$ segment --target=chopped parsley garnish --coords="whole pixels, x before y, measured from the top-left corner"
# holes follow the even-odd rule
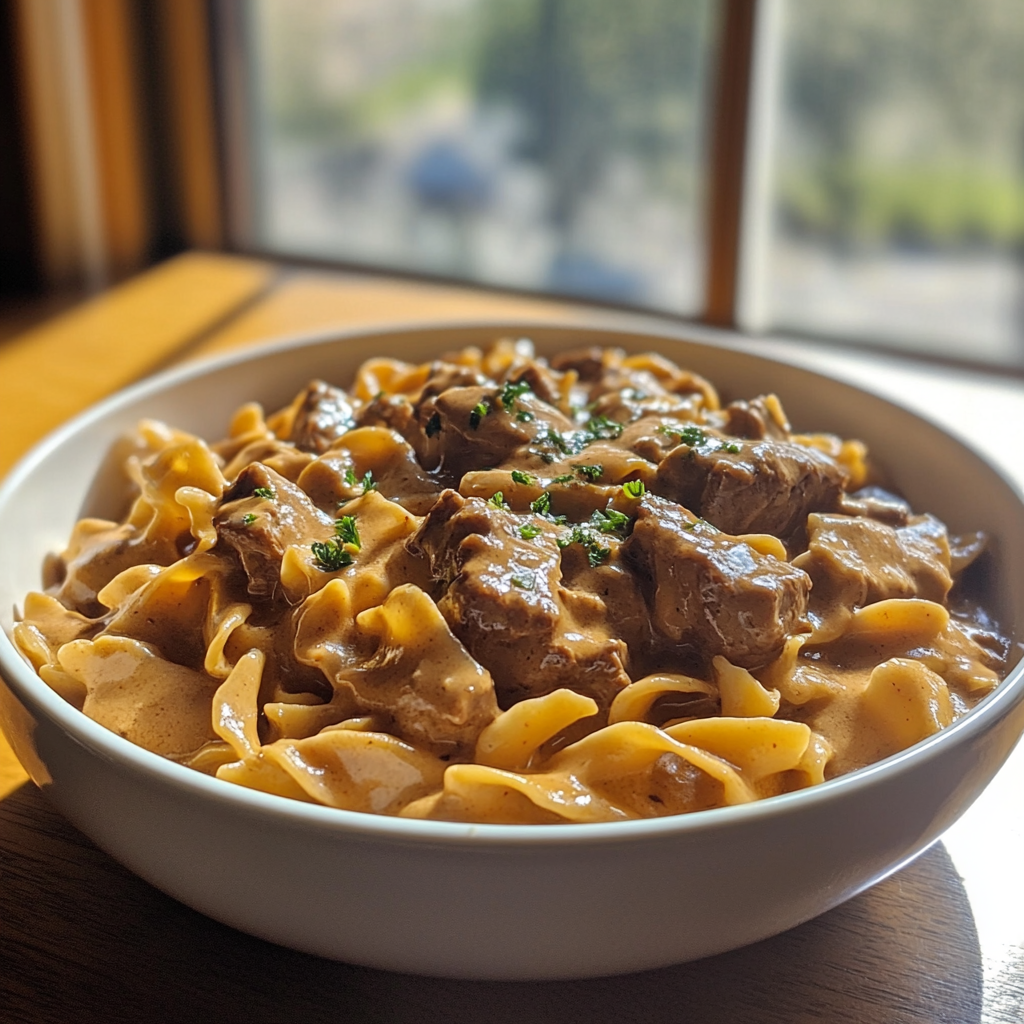
[[[254,488],[253,497],[264,499],[274,499],[276,496],[275,491],[269,487],[261,487]]]
[[[485,401],[481,401],[475,406],[470,413],[469,420],[470,427],[474,429],[478,428],[482,418],[486,416],[490,410],[488,405]]]
[[[325,571],[336,571],[352,564],[353,556],[344,546],[339,538],[333,538],[323,542],[312,542],[311,549],[315,560],[318,567]]]
[[[510,506],[504,500],[503,492],[499,490],[494,493],[491,498],[488,499],[487,504],[492,507],[504,510],[510,510]]]
[[[595,510],[591,517],[591,522],[601,533],[619,533],[624,534],[628,532],[631,522],[630,517],[612,508],[602,510]]]
[[[657,428],[659,432],[670,437],[677,437],[681,443],[691,448],[707,446],[713,451],[720,449],[732,454],[738,454],[741,450],[740,445],[732,441],[724,441],[709,435],[702,429],[694,425],[689,425],[685,427],[674,427],[664,424]]]
[[[439,413],[435,412],[428,421],[425,427],[425,433],[428,438],[436,436],[441,430],[441,419]]]
[[[378,486],[374,480],[372,471],[368,470],[364,475],[361,481],[363,495],[371,491],[377,490]]]
[[[527,540],[532,539],[539,535],[543,531],[536,525],[531,523],[527,523],[519,526],[519,533],[522,538]]]
[[[335,520],[334,526],[337,538],[343,543],[355,547],[357,550],[361,548],[361,541],[354,516],[343,516]]]
[[[575,543],[579,544],[586,550],[589,564],[593,567],[597,566],[610,556],[610,548],[603,546],[588,529],[579,525],[573,525],[570,532],[558,538],[556,542],[559,548],[564,549]]]
[[[551,503],[551,495],[549,491],[545,491],[532,502],[530,506],[531,510],[535,513],[543,515],[550,513]]]
[[[564,434],[550,427],[536,436],[535,442],[542,450],[530,449],[547,463],[554,461],[551,449],[563,456],[568,457],[578,455],[589,445],[598,440],[617,439],[622,433],[624,425],[603,415],[590,418],[582,429]],[[550,450],[544,451],[544,446]]]
[[[529,571],[524,571],[510,577],[511,583],[518,588],[526,590],[533,590],[535,585],[535,578],[533,573]]]
[[[646,492],[645,483],[641,480],[634,480],[623,483],[622,488],[624,494],[627,498],[634,499],[642,498]]]
[[[253,513],[248,513],[243,516],[242,521],[243,525],[249,526],[256,521],[258,517]]]
[[[534,478],[529,474],[520,470],[513,470],[511,473],[511,477],[514,483],[525,485],[529,485],[534,482]]]
[[[571,473],[563,474],[552,479],[550,483],[559,484],[570,483],[574,481],[576,477]]]
[[[599,464],[585,465],[584,464],[573,466],[577,474],[588,479],[592,482],[597,481],[603,474],[603,466]]]
[[[566,516],[555,516],[551,514],[551,493],[545,490],[540,496],[531,503],[530,507],[533,512],[542,516],[552,522],[558,524],[565,523]]]
[[[517,422],[530,422],[534,420],[534,414],[526,410],[519,410],[516,415]]]
[[[531,391],[531,386],[527,381],[521,380],[517,382],[507,382],[504,386],[500,394],[500,401],[503,408],[508,412],[512,412],[515,408],[517,399],[524,394]]]
[[[624,429],[624,425],[601,414],[587,421],[584,430],[595,439],[616,439],[620,437]]]
[[[558,431],[553,428],[548,428],[545,432],[539,435],[537,439],[542,442],[549,444],[556,449],[563,455],[570,455],[577,454],[579,450],[582,450],[582,446],[576,447],[575,443],[575,438],[568,440]]]
[[[345,470],[344,477],[344,482],[349,486],[355,486],[358,479],[356,474],[354,468],[350,467]]]

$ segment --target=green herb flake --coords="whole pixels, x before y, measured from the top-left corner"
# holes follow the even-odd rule
[[[624,429],[624,425],[601,414],[587,421],[584,430],[595,439],[619,439]]]
[[[253,492],[253,497],[273,500],[276,496],[275,491],[269,487],[256,487]]]
[[[530,507],[533,512],[538,514],[545,515],[550,513],[551,505],[551,494],[547,491],[545,491],[531,503]]]
[[[598,566],[610,556],[611,549],[600,544],[590,531],[584,527],[577,525],[573,525],[569,532],[555,540],[559,548],[564,549],[573,544],[580,544],[586,551],[589,564],[593,567]]]
[[[429,419],[425,427],[425,433],[428,438],[434,437],[441,432],[441,419],[439,413],[435,412]]]
[[[337,538],[344,544],[350,545],[357,549],[361,549],[361,541],[354,516],[343,516],[335,520],[334,526]]]
[[[707,442],[707,436],[701,428],[691,425],[684,428],[680,433],[680,438],[682,443],[690,447],[697,447]]]
[[[543,517],[549,521],[557,525],[565,524],[566,516],[562,515],[558,516],[552,515],[550,511],[551,505],[551,493],[545,490],[540,496],[531,503],[530,507],[533,512]]]
[[[243,525],[248,526],[253,524],[257,520],[258,516],[253,513],[248,513],[243,516],[242,521]]]
[[[500,400],[502,407],[509,412],[514,411],[517,399],[526,393],[531,391],[531,386],[527,381],[522,380],[515,382],[507,382],[504,386],[500,394]]]
[[[526,540],[532,539],[541,534],[541,528],[534,524],[530,523],[526,523],[519,527],[519,533],[522,538]]]
[[[534,414],[526,410],[519,410],[516,414],[517,421],[522,423],[531,422],[535,419]]]
[[[332,538],[324,542],[312,542],[311,548],[317,567],[325,571],[332,572],[353,564],[353,557],[338,538]]]
[[[345,484],[349,486],[355,486],[358,479],[354,469],[350,467],[345,470],[344,479]]]
[[[628,498],[636,500],[642,498],[646,492],[645,483],[641,480],[634,480],[623,483],[622,488],[624,495]]]
[[[562,484],[575,482],[576,477],[571,473],[563,474],[552,479],[550,483],[557,484]]]
[[[529,485],[534,482],[534,478],[529,474],[520,470],[513,470],[511,473],[511,478],[513,482],[523,485]]]
[[[625,534],[628,530],[631,523],[630,517],[614,509],[609,508],[604,510],[595,510],[591,517],[591,523],[602,533],[616,533]]]
[[[485,401],[481,401],[475,406],[470,413],[469,420],[469,424],[472,429],[477,429],[481,421],[489,412],[489,407]]]
[[[603,466],[600,464],[585,465],[581,464],[574,467],[576,473],[592,482],[596,482],[603,474]]]
[[[378,489],[378,484],[374,481],[372,471],[368,470],[364,475],[361,481],[363,495],[365,494]]]
[[[574,525],[568,533],[563,535],[556,540],[557,546],[562,549],[569,547],[572,543],[579,543],[584,546],[594,542],[594,538],[584,529],[578,525]]]
[[[492,507],[508,511],[511,507],[504,500],[503,492],[499,490],[494,493],[491,498],[488,499],[487,504]]]
[[[528,571],[524,571],[510,576],[510,581],[515,587],[526,590],[533,590],[535,586],[535,577],[533,573]]]
[[[740,453],[741,449],[740,445],[734,442],[728,442],[723,445],[725,451],[732,454],[736,454]]]

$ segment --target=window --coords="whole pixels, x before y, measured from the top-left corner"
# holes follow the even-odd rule
[[[1024,366],[1024,5],[1018,0],[865,0],[841,5],[827,0],[789,0],[775,9],[762,37],[761,95],[753,102],[769,130],[761,151],[752,155],[760,181],[760,206],[750,213],[766,229],[748,257],[744,316],[747,326],[896,344],[914,351]]]
[[[724,200],[741,210],[737,256],[726,246],[726,274],[739,281],[733,319],[747,329],[897,346],[927,354],[1024,368],[1024,12],[1021,0],[866,0],[850,5],[824,0],[403,0],[223,0],[221,21],[222,65],[235,60],[225,121],[234,140],[228,190],[235,197],[234,236],[240,248],[605,300],[698,318],[711,315],[709,280],[721,271],[706,225]],[[752,74],[749,109],[724,110],[735,61]],[[727,25],[739,9],[754,13],[752,57]],[[739,129],[740,146],[722,148],[723,116]],[[730,170],[743,189],[722,186]]]
[[[701,311],[706,115],[714,4],[708,0],[395,0],[259,0],[241,8],[249,65],[243,89],[251,130],[241,166],[257,182],[242,232],[245,243],[277,253],[306,255],[694,313]]]

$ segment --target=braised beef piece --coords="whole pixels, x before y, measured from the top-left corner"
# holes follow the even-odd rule
[[[697,514],[728,534],[769,533],[786,539],[803,526],[809,512],[835,510],[848,474],[838,463],[814,448],[768,439],[756,441],[723,439],[707,435],[707,441],[692,447],[681,443],[661,461],[652,489]]]
[[[333,519],[319,510],[299,487],[261,463],[254,463],[245,468],[228,491],[214,520],[218,535],[218,542],[236,550],[248,579],[247,590],[252,597],[268,598],[274,595],[279,584],[281,564],[286,548],[291,545],[308,545],[317,540],[325,540],[333,536]],[[272,493],[272,498],[254,494],[257,489],[266,489]]]
[[[812,514],[807,520],[808,550],[793,560],[793,564],[806,571],[814,582],[812,609],[822,609],[842,594],[842,602],[848,607],[859,607],[890,598],[922,598],[942,603],[952,584],[950,569],[950,549],[945,525],[931,515],[911,516],[905,526],[894,527],[873,519],[835,514]]]
[[[404,395],[394,395],[380,394],[365,405],[356,415],[357,426],[382,426],[395,430],[411,443],[418,430],[416,411],[410,399]]]
[[[542,364],[531,360],[524,366],[514,371],[508,379],[513,383],[524,383],[528,384],[533,394],[546,403],[556,407],[562,398],[562,393],[558,379],[553,371],[548,367]]]
[[[482,386],[488,383],[487,378],[476,370],[459,364],[439,360],[430,364],[429,374],[419,394],[413,397],[413,405],[419,407],[425,400],[438,395],[452,387]]]
[[[667,500],[648,494],[641,501],[632,532],[621,552],[650,583],[649,604],[654,628],[675,645],[697,647],[707,659],[719,653],[735,664],[750,668],[765,664],[779,652],[788,635],[802,631],[811,583],[807,575],[784,561],[762,555],[738,538],[721,532]]]
[[[721,413],[723,421],[722,429],[724,433],[734,437],[756,440],[767,438],[788,441],[791,436],[790,426],[781,412],[781,407],[775,402],[775,412],[764,395],[750,400],[737,400],[730,403]]]
[[[566,351],[553,356],[549,361],[550,366],[557,371],[564,372],[571,370],[576,372],[581,383],[593,383],[599,381],[603,374],[605,366],[605,354],[606,350],[596,346]]]
[[[355,413],[351,399],[346,392],[319,380],[313,380],[303,393],[292,428],[290,439],[300,450],[322,454],[343,434],[355,425]]]
[[[433,429],[439,448],[439,476],[448,483],[456,485],[466,472],[500,466],[517,450],[528,445],[538,433],[548,429],[559,431],[571,431],[575,426],[568,418],[530,393],[519,395],[507,410],[501,400],[501,390],[493,386],[450,387],[433,400],[436,419]]]
[[[445,491],[409,544],[409,550],[429,557],[435,577],[448,587],[437,605],[454,632],[473,656],[492,673],[501,706],[567,686],[592,697],[605,707],[629,679],[625,671],[626,645],[608,631],[604,604],[593,594],[590,601],[579,601],[561,586],[560,552],[555,540],[561,531],[538,517],[516,515],[475,498],[466,499],[454,491]],[[530,539],[523,538],[519,529],[528,522],[542,531]]]
[[[896,527],[907,525],[911,512],[911,506],[902,499],[878,486],[868,486],[850,494],[842,494],[837,511],[847,515],[869,517]]]

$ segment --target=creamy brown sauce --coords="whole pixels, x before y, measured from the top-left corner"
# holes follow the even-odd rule
[[[919,741],[964,714],[996,685],[1005,669],[1006,641],[955,580],[985,548],[980,534],[951,539],[940,521],[874,486],[864,445],[826,435],[794,435],[775,395],[722,405],[712,384],[661,357],[590,348],[539,360],[526,343],[498,342],[489,350],[466,349],[420,367],[380,358],[365,364],[348,390],[318,380],[270,418],[252,404],[236,412],[228,438],[212,443],[152,423],[122,446],[134,500],[123,522],[80,521],[61,559],[49,562],[47,592],[29,595],[14,634],[24,655],[51,686],[97,721],[142,746],[233,782],[278,794],[367,812],[478,821],[573,822],[676,814],[776,795],[864,766]]]

